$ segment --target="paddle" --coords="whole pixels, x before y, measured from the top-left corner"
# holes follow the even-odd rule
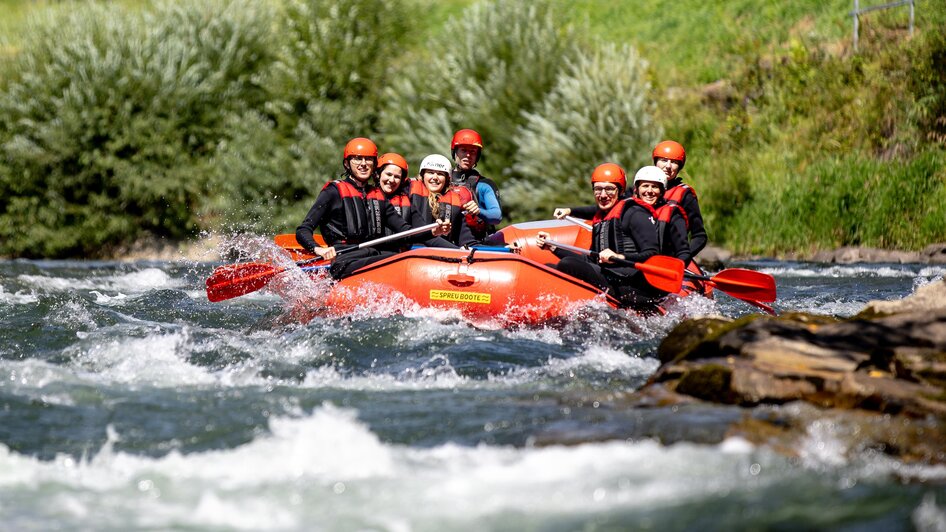
[[[222,266],[216,269],[206,281],[206,289],[208,298],[212,303],[230,299],[256,291],[267,285],[275,276],[289,269],[266,263],[243,263],[232,265]],[[419,234],[437,227],[438,223],[434,222],[417,228],[343,248],[336,248],[337,256],[352,251],[369,247]],[[296,266],[303,266],[323,260],[317,257],[312,259],[296,262]]]
[[[590,231],[594,228],[582,220],[571,216],[564,216],[564,219],[585,229]]]
[[[612,257],[612,262],[633,267],[642,272],[647,280],[653,287],[666,292],[675,293],[681,291],[684,268],[684,262],[674,257],[655,255],[641,263],[637,263]],[[551,240],[546,240],[547,244],[580,254],[587,255],[594,254],[589,249],[559,243]]]
[[[774,278],[770,275],[757,271],[739,268],[728,268],[712,276],[699,275],[689,272],[684,273],[686,278],[705,281],[731,296],[751,303],[756,302],[772,302],[776,300],[776,287]]]

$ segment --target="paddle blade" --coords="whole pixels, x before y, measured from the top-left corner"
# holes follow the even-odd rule
[[[245,263],[218,267],[206,280],[206,288],[208,300],[212,302],[217,302],[230,299],[256,291],[268,284],[272,278],[283,270],[270,264],[260,263]]]
[[[726,269],[711,277],[710,281],[720,290],[735,298],[750,301],[772,302],[776,300],[776,287],[774,278],[770,275],[752,270],[737,268]]]
[[[684,274],[684,265],[683,261],[674,257],[659,255],[655,255],[643,263],[635,263],[633,266],[643,273],[647,281],[654,287],[665,292],[676,293],[681,291]]]

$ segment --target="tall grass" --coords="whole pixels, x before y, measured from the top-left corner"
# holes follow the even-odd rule
[[[388,0],[346,0],[335,2],[316,0],[286,0],[273,23],[273,60],[261,74],[261,83],[266,92],[266,104],[229,118],[211,170],[209,188],[218,192],[206,198],[199,211],[204,224],[233,230],[284,231],[298,224],[323,184],[337,177],[341,169],[341,147],[351,138],[358,136],[376,136],[381,94],[392,75],[392,58],[408,35],[404,3]]]

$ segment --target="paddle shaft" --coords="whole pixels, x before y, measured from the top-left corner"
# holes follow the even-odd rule
[[[592,252],[591,250],[580,247],[564,244],[551,240],[547,240],[547,245],[553,246],[584,255],[588,255],[597,254],[597,252]],[[610,260],[616,263],[633,267],[636,267],[635,263],[620,258],[612,257]]]
[[[679,292],[682,284],[684,265],[682,261],[674,257],[656,255],[651,257],[642,263],[637,263],[623,259],[611,258],[614,263],[628,266],[638,269],[652,286],[664,291],[674,293]],[[548,239],[546,244],[584,255],[598,254],[584,248],[559,243]]]
[[[364,248],[371,247],[388,242],[398,240],[425,232],[434,229],[440,225],[436,222],[435,222],[416,228],[379,238],[341,249],[336,251],[337,254]]]
[[[592,226],[577,218],[570,216],[564,216],[565,220],[574,224],[578,225],[583,228],[590,231],[594,229]]]

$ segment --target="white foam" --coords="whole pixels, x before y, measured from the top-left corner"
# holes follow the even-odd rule
[[[851,316],[863,310],[865,303],[858,301],[846,301],[838,299],[827,301],[819,301],[806,298],[801,299],[791,299],[783,300],[779,302],[783,307],[797,311],[836,316]]]
[[[449,444],[427,449],[384,444],[349,411],[327,405],[302,418],[272,418],[270,432],[239,448],[182,455],[175,452],[158,459],[115,452],[108,445],[86,462],[60,457],[50,463],[22,457],[0,446],[0,484],[7,489],[55,491],[70,499],[66,517],[45,502],[26,509],[34,514],[46,512],[75,526],[113,509],[127,520],[146,519],[151,527],[183,526],[188,527],[231,526],[241,529],[315,527],[340,520],[364,529],[394,523],[423,527],[439,523],[475,523],[478,519],[506,511],[555,515],[621,508],[648,508],[655,504],[673,504],[716,491],[720,485],[737,488],[747,481],[747,457],[722,454],[712,448],[681,445],[667,448],[648,441],[635,443],[615,442],[539,449],[480,446],[472,448]],[[260,523],[260,515],[275,516],[276,522]]]
[[[35,303],[40,299],[33,290],[27,292],[24,290],[19,290],[13,294],[5,291],[2,285],[0,285],[0,303],[12,305],[23,305]]]
[[[549,359],[548,370],[552,375],[568,375],[579,369],[590,369],[595,371],[607,373],[620,372],[625,375],[650,375],[660,366],[659,361],[653,358],[644,358],[637,356],[629,356],[623,351],[612,347],[600,345],[587,346],[582,355],[564,359]]]
[[[64,351],[64,355],[71,359],[82,369],[110,382],[131,383],[163,387],[169,387],[185,385],[208,384],[216,381],[205,369],[191,364],[186,361],[190,339],[186,328],[179,331],[147,335],[143,337],[109,337],[103,340],[101,335],[89,336],[70,346]]]
[[[146,268],[139,271],[99,277],[84,277],[80,279],[68,277],[59,277],[39,275],[21,275],[16,278],[24,283],[39,289],[50,292],[70,292],[76,290],[85,290],[112,291],[138,293],[154,289],[176,288],[184,285],[184,281],[180,279],[174,279],[166,272],[158,268]]]
[[[735,491],[749,494],[809,472],[776,455],[735,437],[715,446],[680,444],[667,447],[652,441],[589,443],[579,445],[517,448],[483,445],[469,447],[448,443],[427,449],[384,443],[353,412],[326,404],[309,414],[271,418],[268,432],[237,448],[182,454],[174,452],[159,458],[126,454],[111,448],[121,437],[111,432],[109,443],[89,459],[78,461],[64,455],[48,462],[19,455],[0,445],[0,490],[20,495],[18,506],[4,508],[14,527],[20,514],[45,528],[86,528],[107,518],[109,528],[185,528],[230,527],[238,529],[283,528],[416,529],[471,527],[487,518],[512,514],[527,516],[536,523],[601,512],[648,512],[721,497]],[[913,516],[924,524],[941,512],[926,501]],[[851,482],[857,483],[859,472],[850,470]],[[29,497],[30,492],[56,496]],[[818,469],[828,464],[818,460]]]
[[[924,498],[920,505],[914,511],[912,515],[912,522],[916,530],[924,532],[946,532],[946,510],[937,506],[935,495],[929,492]]]
[[[410,368],[397,375],[384,374],[358,375],[349,376],[340,374],[335,367],[325,366],[311,370],[307,374],[302,386],[314,388],[330,388],[352,390],[381,391],[424,390],[471,388],[483,388],[487,384],[459,376],[446,357],[434,356],[431,360],[417,368]]]
[[[799,277],[866,278],[870,277],[883,278],[911,278],[918,275],[925,276],[942,276],[946,268],[939,266],[922,267],[919,274],[914,270],[915,266],[905,265],[900,266],[852,265],[827,265],[822,266],[767,267],[758,270],[779,277]]]

